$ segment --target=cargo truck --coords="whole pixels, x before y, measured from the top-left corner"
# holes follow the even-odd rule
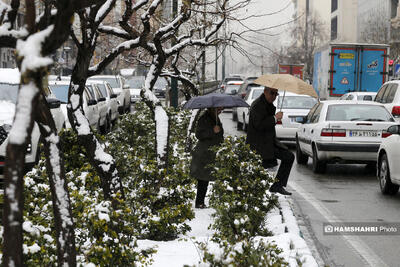
[[[332,43],[317,50],[314,54],[313,85],[314,89],[318,94],[320,99],[334,99],[339,97],[348,92],[377,92],[380,87],[388,78],[389,45],[381,44],[345,43]]]
[[[303,74],[304,64],[278,64],[278,73],[281,74],[290,74],[303,80]]]

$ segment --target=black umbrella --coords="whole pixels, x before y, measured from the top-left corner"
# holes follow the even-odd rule
[[[224,107],[224,108],[237,107],[249,107],[249,105],[241,98],[237,96],[218,93],[213,93],[205,95],[191,98],[188,102],[187,101],[183,107],[183,108],[188,109],[194,109]]]

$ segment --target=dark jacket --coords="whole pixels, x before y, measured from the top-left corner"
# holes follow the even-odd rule
[[[276,162],[274,151],[275,147],[279,147],[287,149],[284,145],[279,142],[276,137],[275,124],[276,124],[274,116],[276,111],[276,107],[272,103],[268,103],[265,98],[265,94],[263,94],[253,102],[250,108],[249,121],[246,143],[250,145],[251,149],[255,150],[260,156],[261,154],[262,159],[267,161]]]
[[[216,157],[215,152],[209,150],[210,147],[218,145],[223,142],[223,133],[224,133],[221,122],[218,117],[218,122],[216,122],[216,117],[207,110],[206,112],[201,115],[197,123],[196,130],[195,134],[198,140],[198,142],[192,153],[192,160],[190,170],[190,174],[195,178],[199,180],[210,181],[215,179],[211,174],[211,169],[205,166],[214,162]],[[218,134],[214,133],[213,128],[215,125],[219,125],[221,127],[221,131]]]

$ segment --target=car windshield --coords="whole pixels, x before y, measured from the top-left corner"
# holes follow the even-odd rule
[[[383,106],[354,104],[348,105],[343,105],[337,104],[339,105],[329,105],[326,120],[329,121],[394,121],[390,114]]]
[[[317,102],[318,101],[314,98],[305,96],[287,96],[283,97],[283,95],[279,96],[278,100],[277,107],[285,109],[311,109]],[[283,101],[283,106],[282,103],[282,99]]]
[[[59,100],[63,103],[67,103],[68,101],[68,93],[69,85],[49,85],[49,86],[58,100]]]
[[[106,81],[110,84],[112,88],[119,88],[121,87],[119,81],[120,80],[116,77],[98,77],[94,76],[93,79],[97,80],[101,80]]]
[[[225,91],[223,92],[226,94],[233,94],[233,91],[236,90],[236,92],[237,92],[240,86],[241,85],[232,84],[228,84],[226,87]]]
[[[16,104],[17,100],[19,84],[12,84],[0,83],[0,100],[10,101],[11,102],[15,104]]]
[[[134,78],[130,78],[127,82],[130,88],[137,89],[142,89],[144,87],[145,79],[142,77],[132,77]]]
[[[263,93],[264,89],[265,88],[254,88],[253,91],[252,99],[256,99],[257,98]]]

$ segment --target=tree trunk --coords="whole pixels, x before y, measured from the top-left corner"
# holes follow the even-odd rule
[[[76,266],[76,257],[74,227],[71,204],[67,183],[65,176],[64,159],[60,147],[61,147],[60,140],[53,118],[45,102],[46,100],[42,97],[40,100],[40,106],[39,111],[37,114],[37,121],[39,121],[39,126],[44,143],[44,150],[46,158],[46,171],[49,178],[50,190],[51,190],[57,243],[58,266]]]
[[[103,147],[98,140],[91,129],[88,121],[84,114],[82,105],[83,101],[82,99],[91,57],[93,53],[92,48],[86,48],[79,47],[78,55],[75,66],[72,73],[71,82],[69,93],[69,97],[68,114],[69,120],[74,130],[77,134],[79,143],[85,148],[90,164],[94,167],[101,180],[104,196],[107,199],[111,199],[115,197],[119,191],[123,199],[124,197],[122,182],[118,175],[114,158],[109,154],[105,152]],[[79,102],[73,101],[71,99],[79,99]],[[103,155],[100,158],[99,155]],[[77,119],[82,118],[83,120]]]

